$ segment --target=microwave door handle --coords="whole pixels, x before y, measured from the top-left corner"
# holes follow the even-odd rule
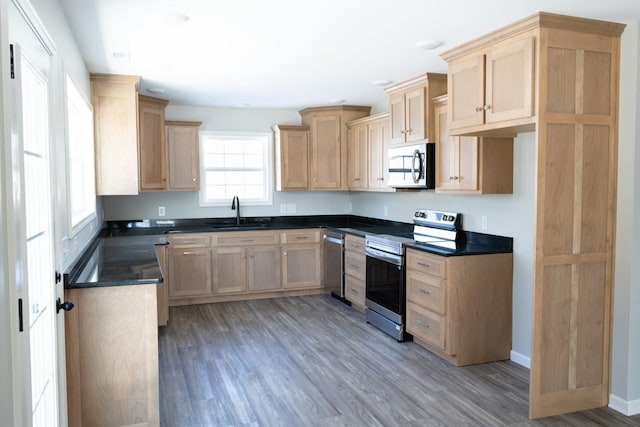
[[[422,170],[420,158],[420,153],[418,149],[416,149],[413,154],[412,160],[411,163],[411,174],[413,182],[416,184],[418,183],[421,176],[422,174],[421,168]],[[415,169],[416,162],[416,158],[417,158],[419,162],[418,166],[419,170],[418,171],[417,170],[418,174],[416,177],[416,167]]]

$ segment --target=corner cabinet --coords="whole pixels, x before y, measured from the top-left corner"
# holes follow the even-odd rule
[[[166,171],[166,151],[164,110],[168,102],[167,100],[140,95],[138,96],[139,118],[139,170],[140,176],[139,191],[158,191],[165,190],[167,186]]]
[[[449,63],[449,121],[451,134],[502,136],[505,132],[536,130],[535,176],[531,177],[536,192],[533,310],[530,385],[530,417],[535,418],[605,406],[609,402],[616,197],[620,38],[626,25],[540,12],[443,53],[442,57]],[[469,102],[464,99],[481,90],[471,84],[474,67],[467,68],[462,65],[476,58],[486,58],[484,106],[480,97]],[[478,106],[484,123],[470,120]],[[499,111],[503,116],[490,117]]]
[[[433,141],[434,135],[433,121],[434,115],[431,99],[446,93],[447,89],[447,74],[427,73],[406,81],[385,87],[385,91],[389,94],[389,104],[390,146],[399,146],[409,143],[415,143],[426,140]]]
[[[369,115],[371,107],[361,106],[336,106],[334,107],[317,107],[301,110],[302,124],[310,126],[309,143],[309,190],[348,190],[347,164],[348,160],[347,147],[347,132],[346,122]]]
[[[309,126],[303,125],[278,125],[273,127],[275,151],[275,186],[277,191],[305,190],[309,190]]]
[[[91,102],[93,107],[96,173],[96,195],[138,195],[139,174],[138,169],[138,101],[137,88],[140,76],[95,74],[90,74],[91,88]]]
[[[387,185],[388,179],[388,160],[387,151],[389,147],[389,113],[383,113],[351,121],[347,124],[348,130],[348,184],[349,190],[366,191],[395,191]]]
[[[448,130],[448,119],[447,94],[434,99],[436,146],[436,193],[499,194],[511,194],[513,190],[513,138],[505,137],[450,136]]]
[[[165,121],[166,145],[166,161],[168,173],[167,189],[171,191],[199,191],[200,187],[199,142],[199,127],[202,122],[178,121]]]

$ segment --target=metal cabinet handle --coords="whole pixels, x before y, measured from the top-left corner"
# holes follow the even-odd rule
[[[296,239],[299,240],[307,240],[308,238],[308,236],[296,236]]]
[[[430,267],[430,264],[422,262],[417,262],[417,264],[423,267],[428,268]]]
[[[352,293],[359,294],[359,291],[357,289],[353,288],[351,289]]]
[[[193,251],[186,251],[182,253],[184,254],[182,255],[194,255],[197,253]]]
[[[491,106],[487,104],[488,105],[484,105],[483,109],[486,111],[490,109],[491,107]]]
[[[427,328],[429,328],[429,325],[423,321],[421,320],[416,320],[416,323],[420,326]]]
[[[420,288],[418,291],[421,293],[428,294],[430,294],[430,291],[425,290],[424,288]]]
[[[252,242],[255,240],[253,239],[242,239],[239,241],[244,242]]]
[[[481,107],[477,107],[476,106],[475,111],[478,112],[482,111],[483,108]]]
[[[359,270],[359,266],[354,264],[350,264],[351,267],[357,270]]]

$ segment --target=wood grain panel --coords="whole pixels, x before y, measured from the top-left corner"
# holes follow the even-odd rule
[[[569,385],[569,346],[570,338],[571,276],[571,266],[550,266],[544,268],[544,273],[542,295],[542,302],[539,308],[545,314],[541,319],[542,340],[541,347],[541,363],[545,368],[540,379],[540,385],[542,393],[550,393],[567,389]]]
[[[590,52],[588,51],[584,53],[584,105],[583,110],[585,114],[609,115],[611,102],[611,85],[612,57],[610,53],[606,52]]]
[[[544,231],[544,255],[554,255],[572,253],[573,245],[573,235],[574,161],[575,133],[574,126],[570,125],[550,124],[547,129],[545,180],[546,184],[545,190],[544,209],[545,224]]]
[[[247,287],[246,250],[244,247],[219,247],[214,249],[215,259],[213,266],[214,271],[212,289],[215,294],[242,292],[246,291]]]
[[[582,194],[581,248],[581,253],[597,253],[606,252],[608,243],[607,236],[608,206],[604,201],[609,200],[609,183],[604,177],[609,176],[610,130],[609,126],[593,126],[585,125],[583,132],[583,169],[581,190]]]
[[[605,262],[596,264],[582,264],[577,267],[578,272],[579,292],[577,304],[577,325],[576,366],[575,370],[576,376],[575,383],[578,388],[596,386],[603,384],[604,354],[605,345],[604,341],[605,333],[606,282],[605,278],[606,268]]]
[[[546,111],[552,113],[560,113],[575,114],[576,110],[575,99],[576,101],[576,53],[575,49],[548,48],[547,51],[547,67],[546,71],[547,85],[547,100]]]

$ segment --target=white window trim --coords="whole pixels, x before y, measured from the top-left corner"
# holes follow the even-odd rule
[[[204,151],[203,146],[205,138],[218,137],[224,138],[233,137],[240,138],[244,137],[249,138],[266,138],[267,144],[267,150],[266,154],[267,158],[265,176],[265,186],[266,200],[240,200],[241,206],[268,206],[273,205],[273,189],[274,151],[273,134],[269,132],[224,131],[199,131],[200,154],[200,178],[199,207],[229,207],[232,199],[216,202],[205,201],[206,184],[205,177],[206,171],[204,165]]]
[[[92,167],[90,175],[93,179],[92,187],[95,195],[95,154],[93,142],[93,110],[92,105],[80,88],[71,74],[65,72],[64,87],[63,85],[64,95],[65,135],[65,153],[67,165],[66,181],[67,197],[67,211],[69,236],[73,237],[86,226],[97,218],[96,205],[95,197],[93,203],[93,209],[89,211],[79,220],[74,225],[73,220],[72,198],[71,193],[72,188],[71,177],[70,132],[68,122],[69,122],[68,97],[68,82],[70,81],[75,87],[81,99],[87,107],[91,115],[90,126],[91,139],[92,143],[90,146],[92,160],[89,163]]]

